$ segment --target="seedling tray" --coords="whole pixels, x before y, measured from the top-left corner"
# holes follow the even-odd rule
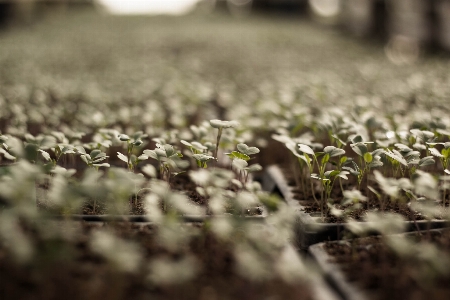
[[[345,228],[344,223],[321,223],[321,217],[315,214],[305,213],[305,205],[312,202],[305,200],[298,200],[294,198],[293,187],[289,185],[281,169],[276,165],[268,166],[263,182],[263,187],[266,191],[279,192],[285,201],[297,214],[296,223],[294,228],[296,241],[295,242],[298,247],[303,250],[307,250],[309,246],[320,242],[337,240],[341,239]],[[426,220],[412,221],[408,221],[407,231],[433,229],[447,227],[450,225],[448,221],[435,219],[430,221]]]
[[[332,257],[326,252],[325,248],[325,243],[319,243],[309,247],[308,252],[318,265],[320,269],[323,273],[326,280],[334,289],[344,300],[369,300],[369,299],[365,292],[356,286],[352,284],[346,279],[344,274],[340,268],[337,264],[332,262]]]
[[[325,279],[328,283],[344,300],[369,300],[373,297],[370,297],[367,291],[359,287],[348,280],[347,280],[345,275],[338,263],[334,262],[333,256],[326,251],[325,246],[330,243],[338,243],[338,241],[333,241],[331,242],[324,242],[313,245],[308,248],[308,253],[317,264]],[[411,236],[417,233],[409,232],[411,233],[396,234],[395,236]],[[376,294],[376,290],[370,289],[370,293],[372,296]],[[427,232],[438,232],[444,229],[435,229]],[[421,231],[424,233],[427,231]]]

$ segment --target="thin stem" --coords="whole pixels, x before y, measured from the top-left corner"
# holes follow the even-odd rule
[[[215,164],[216,166],[217,164],[218,157],[217,159],[217,157],[219,145],[222,133],[222,127],[219,127],[218,129],[218,133],[216,143],[216,147],[214,151],[214,158],[216,159]]]
[[[311,192],[314,200],[319,206],[320,204],[317,198],[316,199],[313,183],[311,179],[310,181],[311,187]]]

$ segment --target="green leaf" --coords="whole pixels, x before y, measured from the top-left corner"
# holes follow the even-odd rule
[[[167,157],[171,157],[174,153],[175,155],[175,151],[173,146],[169,144],[165,144],[163,147]]]
[[[152,178],[156,178],[157,174],[156,169],[153,165],[147,164],[142,168],[142,172]]]
[[[364,143],[360,142],[361,143],[352,144],[351,146],[352,150],[360,156],[364,156],[364,154],[368,152],[368,148],[367,147]]]
[[[214,120],[209,120],[211,127],[216,128],[233,128],[239,126],[239,124],[238,122],[233,120],[231,121],[225,121],[214,119]]]
[[[357,176],[361,173],[360,172],[350,167],[343,167],[342,169],[348,170],[350,173],[351,174],[355,176]]]
[[[301,152],[311,155],[315,155],[314,151],[307,145],[303,144],[298,144],[298,147]]]
[[[396,161],[405,166],[408,166],[408,164],[407,162],[398,151],[395,150],[395,149],[391,151],[391,150],[388,149],[384,151],[384,154],[395,161]]]
[[[332,146],[328,146],[324,148],[324,152],[330,155],[330,157],[340,156],[341,155],[345,154],[345,150]]]
[[[367,153],[364,153],[363,157],[365,162],[367,163],[371,163],[373,159],[373,157],[371,153],[369,152],[365,152]]]
[[[39,149],[39,153],[40,151],[42,155],[46,161],[50,161],[51,159],[51,158],[48,152],[47,152],[43,150]]]
[[[326,178],[330,178],[334,177],[340,173],[340,171],[336,170],[330,170],[332,171],[328,171],[324,173],[324,175]]]
[[[425,157],[421,159],[420,160],[418,164],[419,167],[422,167],[435,164],[435,162],[432,156],[429,156]]]
[[[86,153],[85,149],[81,146],[75,146],[74,148],[76,152],[80,153],[81,154],[86,154]]]
[[[159,160],[161,156],[162,157],[167,157],[167,155],[165,151],[159,148],[156,148],[154,151],[157,157],[156,159]]]
[[[194,146],[190,143],[184,140],[180,140],[180,142],[184,145],[189,147],[193,147]]]
[[[128,135],[124,134],[120,134],[118,137],[120,141],[129,141],[130,139],[130,137]]]
[[[246,161],[247,161],[251,158],[249,156],[243,153],[241,153],[237,151],[234,151],[230,153],[225,154],[228,156],[232,159],[242,159]]]
[[[450,131],[442,129],[436,129],[436,133],[437,132],[442,135],[450,137]]]
[[[330,157],[330,156],[327,152],[323,157],[321,161],[321,164],[324,165],[329,161]]]
[[[427,149],[429,150],[431,155],[437,157],[444,157],[444,155],[443,155],[435,148],[431,148]],[[443,150],[445,150],[444,148]]]
[[[336,176],[346,180],[348,180],[348,179],[347,175],[350,174],[348,171],[340,171],[342,172],[338,172],[340,173],[336,175]]]
[[[143,143],[144,142],[140,139],[137,140],[132,144],[137,147],[138,147],[142,145]]]
[[[199,151],[203,151],[208,149],[209,148],[205,146],[198,142],[194,141],[193,143],[192,141],[192,147],[197,150]]]
[[[375,168],[383,166],[383,162],[382,162],[379,160],[373,160],[372,162],[368,164],[368,167],[371,168]]]
[[[214,157],[209,155],[203,154],[194,154],[192,157],[197,161],[202,162],[206,162],[210,160],[214,159]]]
[[[262,170],[263,169],[261,165],[257,164],[252,164],[254,165],[251,165],[247,168],[248,172],[252,173],[253,172],[258,172]]]
[[[119,152],[117,152],[117,154],[118,158],[128,164],[128,158],[126,156]]]
[[[101,164],[93,164],[93,166],[98,167],[110,167],[110,164],[108,163],[103,163]]]
[[[87,157],[85,156],[87,155],[82,154],[84,155],[80,155],[80,157],[84,163],[85,162],[88,166],[89,165],[89,161]]]
[[[64,146],[61,151],[63,155],[64,154],[73,154],[75,153],[72,148],[73,147],[68,146]]]
[[[233,166],[239,170],[244,170],[248,165],[248,164],[245,160],[237,158],[233,160],[232,165]]]
[[[91,161],[94,163],[97,163],[102,161],[108,158],[104,152],[103,155],[101,155],[97,156],[95,160]]]
[[[261,151],[256,147],[249,147],[245,144],[241,143],[237,145],[237,149],[242,153],[247,155],[251,155],[259,153]]]
[[[332,135],[331,135],[335,140],[336,138],[336,142],[337,140],[340,144],[345,145],[346,145],[346,142],[345,142],[336,135],[334,134]]]
[[[450,148],[445,148],[441,150],[441,153],[444,158],[448,159],[450,156]]]
[[[148,159],[148,156],[143,154],[139,156],[138,159],[139,161],[143,161]]]
[[[352,140],[353,145],[354,144],[361,143],[363,142],[362,136],[360,135],[356,135]]]
[[[340,158],[340,164],[342,165],[347,161],[348,157],[346,156],[344,156]]]
[[[156,150],[144,150],[143,153],[147,155],[147,156],[152,158],[156,160],[159,160],[159,158],[156,152],[154,151]]]
[[[96,150],[92,150],[90,154],[90,157],[93,159],[95,159],[102,151],[98,149],[94,149]]]

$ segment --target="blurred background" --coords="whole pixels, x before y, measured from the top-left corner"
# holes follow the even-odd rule
[[[410,99],[410,104],[429,99],[448,101],[450,81],[448,54],[450,47],[450,1],[444,0],[124,0],[0,0],[0,105],[5,108],[0,114],[0,132],[39,133],[44,122],[49,129],[62,127],[61,115],[52,115],[50,110],[59,107],[66,123],[81,131],[88,123],[85,118],[93,118],[96,127],[130,124],[134,128],[142,128],[142,123],[148,124],[147,133],[152,134],[156,124],[162,124],[162,128],[175,128],[197,123],[208,118],[239,119],[256,113],[260,116],[277,114],[271,100],[291,108],[293,102],[310,101],[322,107],[348,101],[375,103],[380,99]],[[255,119],[247,119],[250,127],[278,127],[280,120],[263,121]],[[45,105],[49,113],[38,113],[32,108]],[[256,109],[245,103],[259,103]],[[151,112],[158,102],[158,113]],[[144,104],[146,114],[142,114]]]
[[[137,15],[150,14],[165,14],[180,15],[200,10],[204,13],[215,11],[226,11],[235,16],[242,17],[252,14],[274,12],[289,14],[298,14],[299,19],[307,17],[317,22],[339,26],[356,36],[365,37],[382,37],[394,44],[399,43],[415,43],[419,46],[434,44],[450,51],[450,1],[446,0],[163,0],[130,0],[126,1],[118,0],[0,0],[0,21],[2,25],[29,24],[36,21],[49,10],[56,10],[61,14],[80,6],[89,7],[109,14],[133,14]]]

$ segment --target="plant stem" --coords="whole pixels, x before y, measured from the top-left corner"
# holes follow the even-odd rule
[[[217,165],[217,161],[218,159],[217,157],[219,145],[222,133],[222,129],[224,128],[220,127],[218,129],[218,133],[216,143],[216,147],[214,151],[215,165]]]

